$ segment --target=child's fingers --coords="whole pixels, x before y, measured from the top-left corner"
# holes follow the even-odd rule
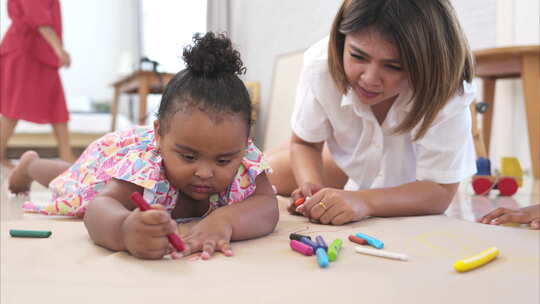
[[[202,252],[201,257],[203,260],[207,260],[211,258],[215,250],[216,245],[216,241],[212,240],[206,240],[203,244]]]
[[[507,223],[521,223],[525,224],[530,222],[530,217],[526,214],[518,212],[514,212],[512,213],[507,213],[500,216],[492,220],[491,223],[497,225]]]
[[[234,255],[229,242],[225,240],[221,240],[217,242],[217,246],[216,246],[224,255],[229,257]]]
[[[163,224],[169,222],[171,219],[169,215],[166,211],[162,210],[149,210],[144,212],[140,212],[140,218],[143,223],[151,225],[159,224]]]

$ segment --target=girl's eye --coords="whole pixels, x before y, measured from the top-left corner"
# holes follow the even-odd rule
[[[181,154],[181,157],[186,161],[191,162],[195,160],[196,159],[195,156],[187,154]]]
[[[221,166],[229,165],[228,164],[232,161],[229,159],[219,159],[218,161],[217,159],[217,164]]]

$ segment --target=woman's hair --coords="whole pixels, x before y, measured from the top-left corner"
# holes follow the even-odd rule
[[[186,64],[186,68],[175,75],[165,88],[157,114],[157,118],[164,133],[168,132],[171,117],[179,110],[183,110],[187,107],[194,107],[210,114],[213,119],[219,120],[223,114],[239,114],[246,122],[248,135],[251,124],[251,104],[249,94],[243,82],[238,76],[245,73],[246,69],[241,61],[239,52],[232,47],[231,40],[223,34],[216,34],[209,32],[202,36],[199,32],[193,36],[193,45],[186,46],[183,50],[183,58]]]
[[[454,10],[449,0],[344,0],[334,20],[329,38],[328,59],[329,69],[335,84],[342,93],[346,94],[350,86],[344,73],[343,58],[345,36],[368,28],[376,31],[383,37],[395,45],[398,51],[402,67],[408,76],[414,102],[411,111],[394,131],[400,133],[411,131],[416,125],[421,124],[413,140],[423,137],[438,113],[453,95],[463,92],[463,81],[470,82],[474,75],[473,58],[465,36],[460,26]]]

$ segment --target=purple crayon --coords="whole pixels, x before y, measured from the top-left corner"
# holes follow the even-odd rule
[[[316,239],[317,245],[320,247],[318,248],[322,248],[326,251],[328,248],[328,247],[322,236],[318,235],[317,237],[316,235]]]

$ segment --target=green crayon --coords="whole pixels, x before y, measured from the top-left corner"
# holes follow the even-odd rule
[[[337,258],[338,254],[341,249],[343,243],[342,239],[337,238],[332,242],[328,248],[328,257],[330,261],[335,261]]]
[[[47,238],[52,234],[51,231],[39,230],[23,230],[11,229],[9,232],[12,237],[16,237],[35,238]]]

